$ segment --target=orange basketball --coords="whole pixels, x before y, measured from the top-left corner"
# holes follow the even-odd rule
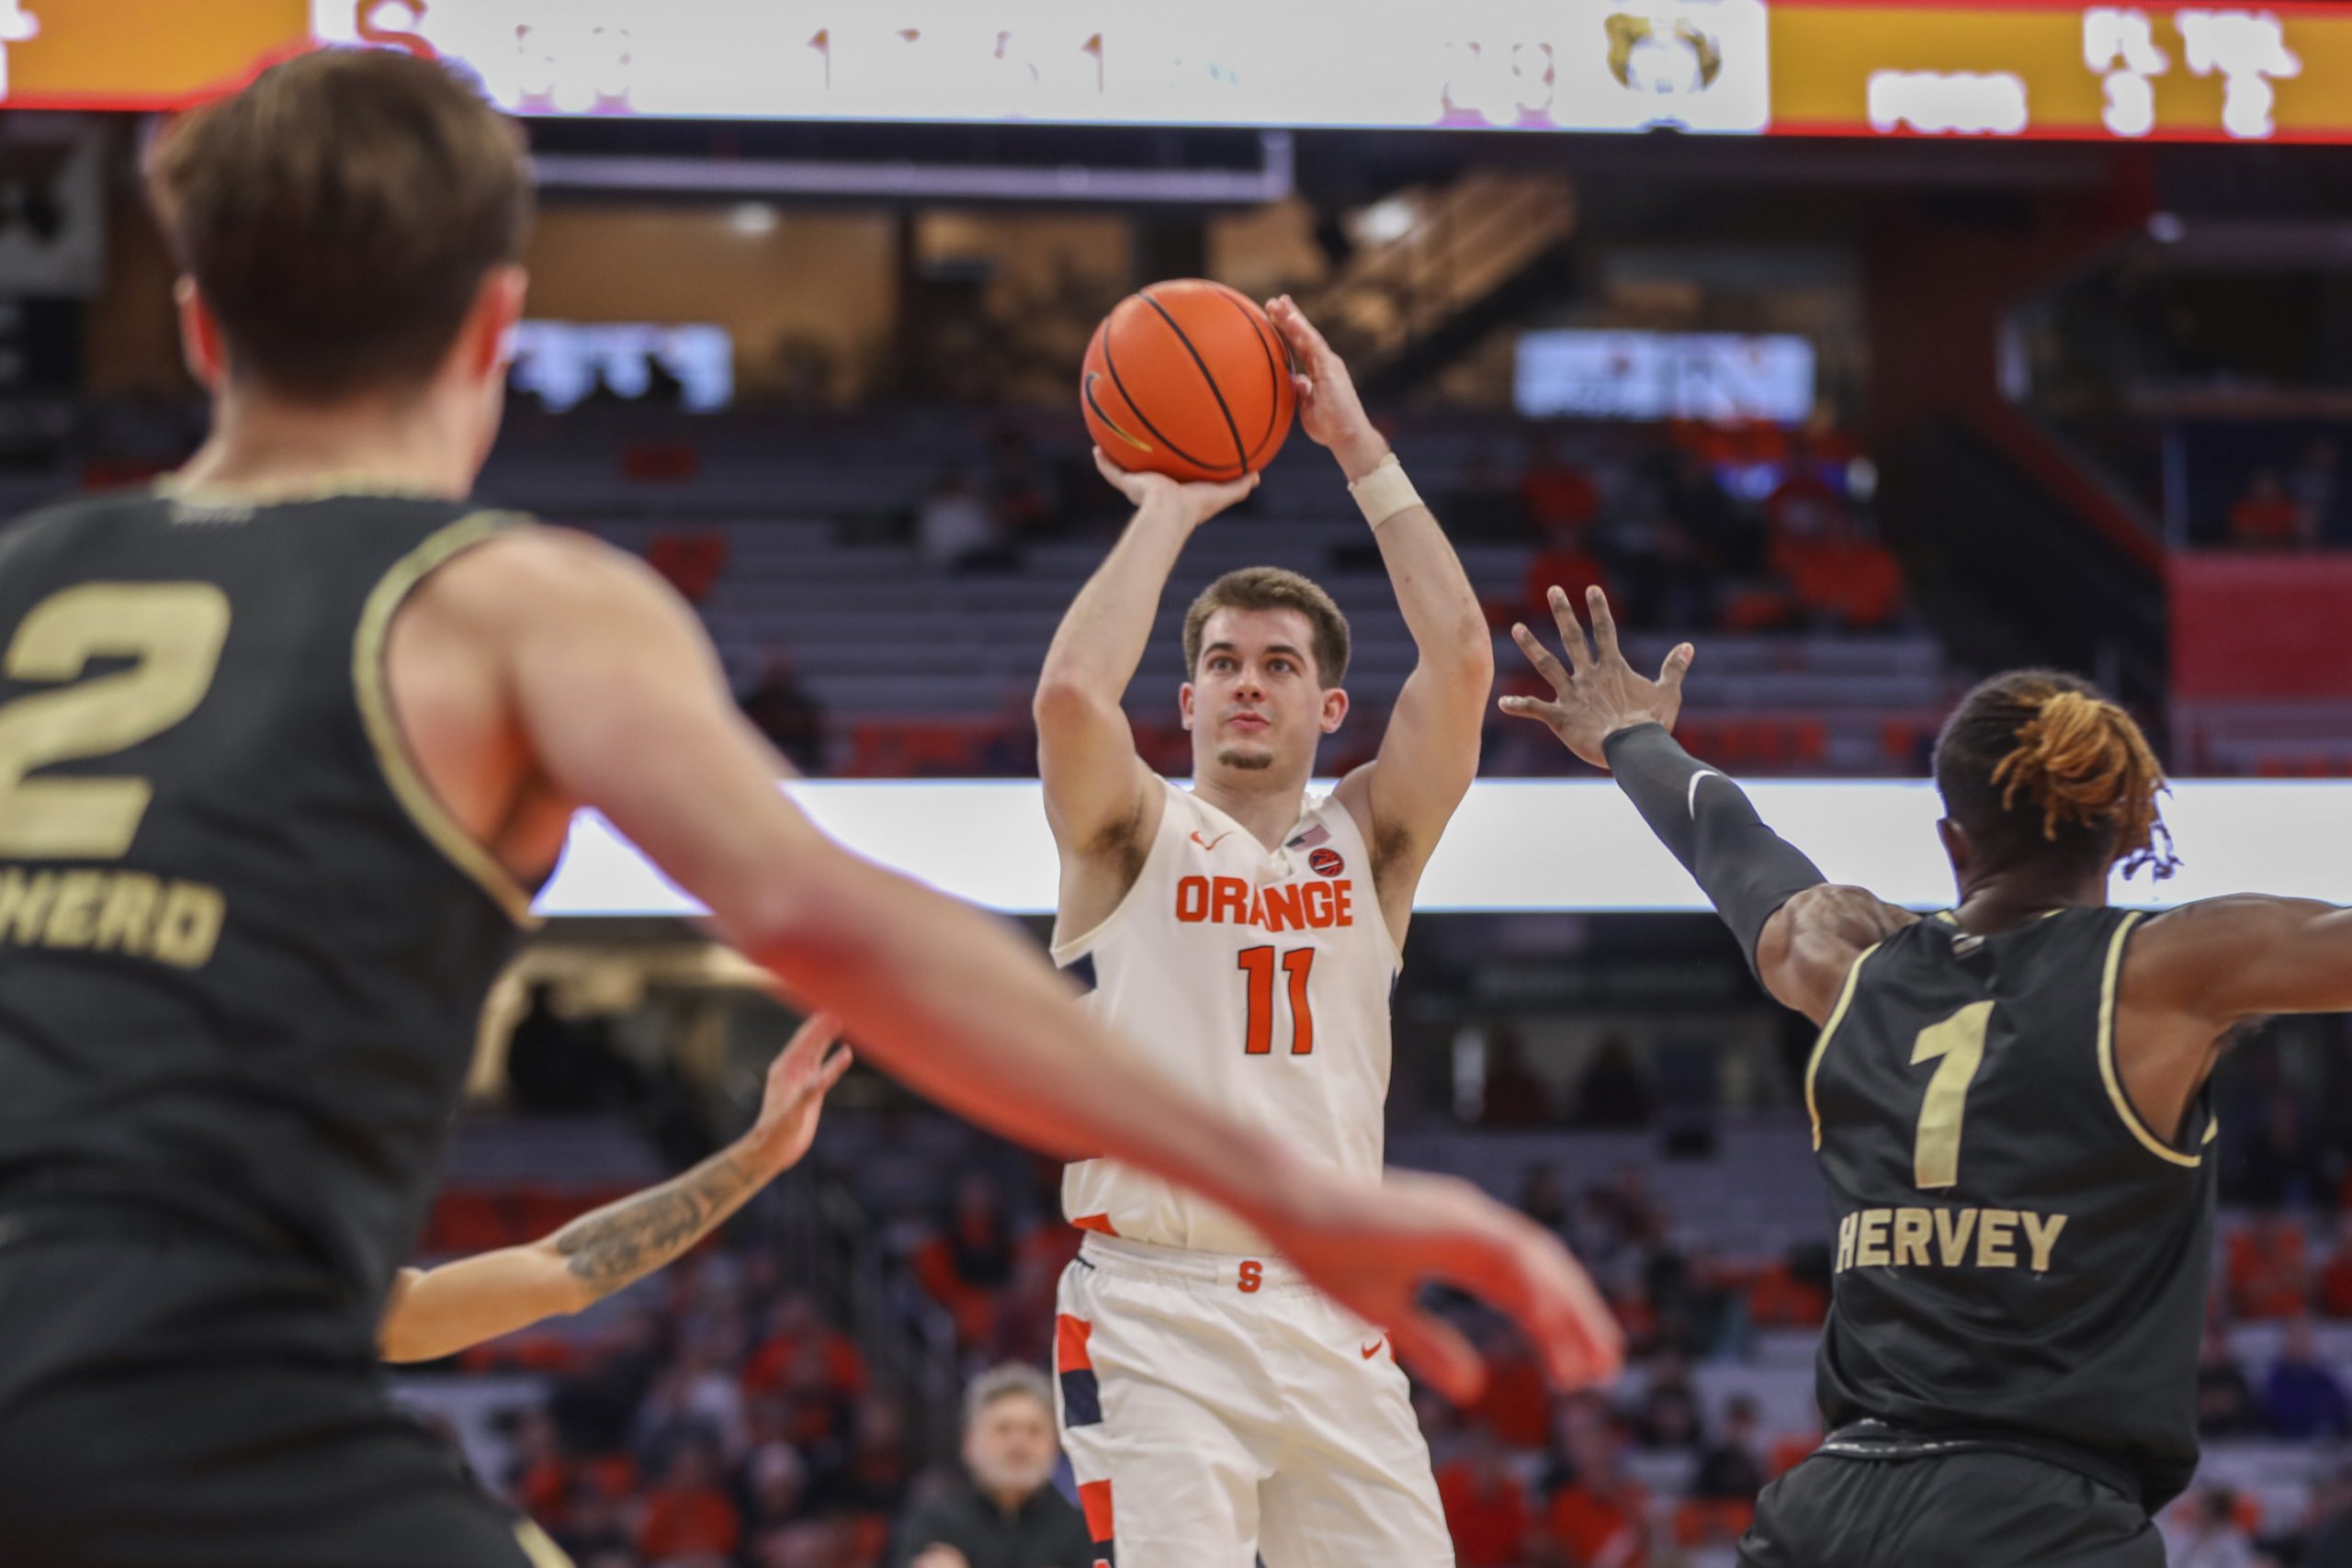
[[[1184,480],[1231,480],[1264,467],[1280,451],[1293,423],[1296,400],[1286,347],[1259,306],[1232,288],[1204,279],[1158,283],[1123,300],[1101,324],[1085,354],[1080,404],[1094,441],[1114,464],[1128,470],[1157,471]]]

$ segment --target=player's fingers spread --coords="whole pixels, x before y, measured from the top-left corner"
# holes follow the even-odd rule
[[[820,1093],[825,1092],[840,1081],[853,1064],[854,1055],[845,1047],[825,1062],[817,1087]]]
[[[1547,601],[1570,663],[1580,672],[1591,667],[1592,660],[1589,646],[1568,595],[1564,588],[1555,585],[1547,591]]]
[[[1623,657],[1619,648],[1616,626],[1604,591],[1596,585],[1588,588],[1586,596],[1589,615],[1591,623],[1593,637],[1602,659],[1623,663]]]
[[[1536,670],[1554,688],[1555,694],[1565,694],[1571,678],[1568,672],[1524,624],[1515,623],[1511,629],[1514,641]]]
[[[1397,1321],[1389,1330],[1389,1341],[1398,1361],[1433,1386],[1457,1406],[1475,1401],[1484,1387],[1487,1372],[1481,1357],[1459,1330],[1430,1312],[1415,1310]]]
[[[1662,665],[1657,683],[1662,687],[1679,692],[1684,676],[1695,659],[1695,648],[1688,642],[1679,645],[1669,652]]]

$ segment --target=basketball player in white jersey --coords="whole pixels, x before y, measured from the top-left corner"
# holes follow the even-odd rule
[[[1443,533],[1363,412],[1344,365],[1291,300],[1268,309],[1297,358],[1302,426],[1338,459],[1377,540],[1420,660],[1396,703],[1379,754],[1325,795],[1307,794],[1319,740],[1344,719],[1348,625],[1324,591],[1298,574],[1263,567],[1228,574],[1204,592],[1186,617],[1180,709],[1193,743],[1192,789],[1160,778],[1139,759],[1122,707],[1175,561],[1193,529],[1254,485],[1193,485],[1101,466],[1138,508],[1124,536],[1065,616],[1042,671],[1035,705],[1046,807],[1061,860],[1056,961],[1093,974],[1096,1012],[1141,1043],[1156,1064],[1281,1139],[1303,1160],[1369,1179],[1381,1172],[1390,1054],[1389,1004],[1418,877],[1475,775],[1493,658],[1483,610]],[[1457,1388],[1476,1365],[1462,1341],[1426,1317],[1370,1325],[1314,1292],[1240,1217],[1126,1165],[1092,1158],[1066,1170],[1065,1213],[1089,1235],[1060,1287],[1057,1344],[1064,1432],[1101,1560],[1128,1568],[1430,1568],[1454,1559],[1397,1353]],[[1584,1330],[1613,1366],[1616,1330],[1586,1285]]]

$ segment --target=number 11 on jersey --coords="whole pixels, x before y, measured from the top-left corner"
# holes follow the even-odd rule
[[[1271,1054],[1274,1007],[1274,976],[1278,952],[1272,944],[1244,950],[1237,955],[1237,965],[1248,977],[1245,1055],[1260,1055]],[[1280,954],[1280,967],[1288,977],[1288,998],[1293,1024],[1291,1055],[1302,1055],[1313,1053],[1314,1026],[1307,983],[1315,956],[1313,948],[1297,948]]]

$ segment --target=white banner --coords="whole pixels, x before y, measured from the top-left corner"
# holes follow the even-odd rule
[[[312,29],[322,41],[419,43],[469,63],[499,103],[518,113],[914,120],[1632,130],[1660,124],[1718,133],[1760,133],[1770,117],[1764,0],[1476,0],[1369,6],[1362,0],[1190,0],[1149,6],[1128,0],[312,0]]]
[[[1709,907],[1614,785],[1605,781],[1497,781],[1476,783],[1426,871],[1416,907],[1421,911],[1703,911]],[[1051,913],[1057,885],[1055,852],[1035,781],[846,781],[796,783],[789,791],[821,826],[854,850],[957,896],[1010,913]],[[2165,805],[2185,865],[2167,882],[2117,882],[2118,904],[2162,906],[2251,890],[2352,904],[2352,853],[2344,850],[2343,824],[2352,818],[2352,782],[2181,781]],[[1746,785],[1763,816],[1837,881],[1863,885],[1895,902],[1925,910],[1951,904],[1953,887],[1933,827],[1941,811],[1932,785],[1910,781],[1781,781]],[[537,908],[547,917],[688,915],[703,912],[598,817],[584,812]]]

